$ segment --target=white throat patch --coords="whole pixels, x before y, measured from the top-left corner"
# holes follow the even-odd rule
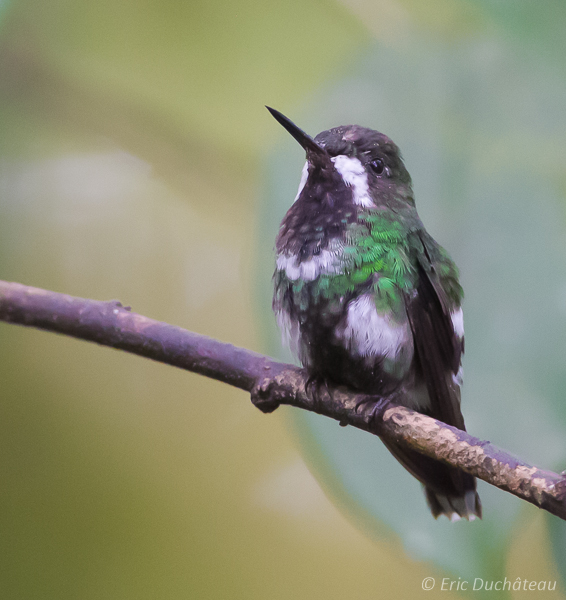
[[[305,163],[303,168],[298,190],[297,194],[294,201],[296,201],[299,197],[301,193],[304,188],[308,178],[308,165],[309,167],[308,161]]]
[[[369,194],[369,190],[367,174],[360,160],[356,158],[351,158],[344,155],[339,155],[330,159],[334,164],[336,169],[346,184],[352,188],[353,194],[353,200],[356,205],[367,207],[376,207]]]

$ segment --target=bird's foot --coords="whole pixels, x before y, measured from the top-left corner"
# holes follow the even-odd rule
[[[380,431],[384,414],[387,409],[395,400],[390,396],[364,396],[356,405],[355,409],[357,413],[362,411],[367,412],[367,422],[371,429],[377,433]]]
[[[323,403],[322,397],[323,399],[324,394],[331,395],[328,385],[327,379],[317,374],[310,374],[305,384],[305,391],[308,397],[312,400],[314,411],[319,413]]]

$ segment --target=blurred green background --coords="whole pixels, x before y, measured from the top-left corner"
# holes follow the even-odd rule
[[[562,471],[566,464],[566,367],[566,51],[566,4],[559,1],[433,0],[317,0],[206,2],[170,0],[50,0],[0,1],[0,278],[85,297],[120,300],[140,313],[255,350],[282,356],[270,308],[272,249],[278,222],[295,195],[303,158],[300,149],[268,115],[264,103],[280,109],[311,133],[351,121],[383,130],[400,145],[415,183],[418,209],[427,226],[459,263],[466,294],[467,344],[464,410],[470,431],[545,467]],[[365,598],[458,598],[464,594],[439,590],[441,577],[552,581],[566,576],[566,530],[559,521],[488,486],[480,487],[486,516],[482,524],[436,522],[428,515],[420,488],[385,454],[376,439],[283,408],[267,417],[252,407],[246,395],[204,378],[79,341],[0,324],[0,597],[8,599]],[[512,592],[491,597],[565,597],[560,580],[556,592]],[[420,589],[427,575],[438,580],[433,592]]]

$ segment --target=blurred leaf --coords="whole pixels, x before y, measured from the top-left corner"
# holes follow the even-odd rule
[[[417,33],[399,49],[376,46],[343,81],[322,90],[312,104],[290,117],[311,134],[330,127],[354,122],[383,131],[399,144],[415,186],[417,206],[430,233],[449,250],[460,268],[465,293],[466,347],[463,410],[469,431],[543,467],[557,468],[566,454],[566,411],[563,396],[566,380],[563,358],[566,348],[566,227],[562,179],[566,166],[566,84],[550,63],[543,69],[520,54],[500,36],[485,32],[458,44],[429,39]],[[479,482],[485,517],[482,522],[452,524],[431,519],[419,486],[373,438],[360,432],[339,429],[336,424],[315,415],[299,415],[303,444],[312,466],[330,492],[363,527],[383,531],[383,524],[400,536],[407,551],[415,558],[432,561],[455,576],[500,579],[505,575],[505,557],[521,505],[518,499]],[[281,145],[268,162],[266,229],[274,239],[278,224],[295,194],[303,156],[292,140]]]
[[[565,65],[562,59],[566,51],[566,41],[564,35],[564,27],[566,23],[566,5],[559,0],[546,0],[541,3],[534,3],[527,0],[517,0],[507,3],[503,3],[497,0],[472,0],[472,4],[482,8],[499,28],[502,35],[524,51],[535,52],[540,60],[553,63],[554,67],[563,70]]]
[[[367,45],[369,37],[360,23],[341,6],[326,0],[321,2],[241,0],[236,2],[193,0],[100,0],[96,2],[57,0],[45,3],[34,0],[20,0],[17,13],[11,21],[10,38],[11,50],[28,62],[43,61],[51,76],[62,76],[67,83],[84,91],[89,105],[101,96],[116,103],[126,102],[132,111],[153,112],[166,127],[191,140],[193,145],[229,152],[236,162],[257,158],[265,143],[264,137],[273,138],[263,104],[285,105],[314,90],[340,67],[344,68],[353,52]]]
[[[0,43],[0,229],[1,276],[85,296],[122,299],[139,311],[250,347],[256,343],[250,290],[255,163],[276,136],[286,150],[275,155],[267,184],[274,202],[261,230],[263,306],[270,306],[271,251],[278,223],[296,190],[303,157],[262,107],[267,102],[289,113],[288,105],[302,102],[304,118],[290,114],[312,132],[354,119],[390,133],[406,152],[424,222],[461,264],[467,294],[468,350],[465,408],[469,429],[548,467],[563,453],[560,355],[563,328],[549,317],[566,306],[561,267],[563,213],[564,179],[563,77],[554,72],[563,61],[556,51],[549,67],[533,61],[516,28],[512,50],[486,27],[486,14],[466,0],[380,2],[374,15],[389,46],[365,57],[349,77],[313,97],[313,92],[351,63],[377,28],[365,15],[362,1],[356,15],[333,1],[239,2],[20,0],[6,13]],[[78,342],[4,325],[0,349],[3,385],[2,420],[2,594],[8,597],[222,598],[369,597],[377,590],[386,596],[411,597],[426,567],[407,561],[387,544],[371,544],[352,531],[318,497],[305,514],[294,514],[308,476],[271,477],[294,454],[277,414],[268,420],[212,382]],[[419,486],[384,452],[376,440],[316,419],[299,421],[306,454],[330,493],[366,532],[397,531],[414,557],[428,557],[452,572],[500,572],[516,504],[503,492],[481,489],[486,511],[501,520],[484,536],[484,524],[446,526],[429,518]],[[551,24],[558,33],[562,25],[555,4]],[[436,39],[422,37],[424,22]],[[256,487],[268,501],[256,504]]]
[[[295,101],[299,91],[313,90],[369,38],[342,7],[329,2],[255,2],[117,1],[19,0],[5,20],[0,49],[0,277],[99,299],[119,298],[140,312],[251,348],[256,344],[250,295],[255,159],[261,154],[269,118],[263,104]],[[311,512],[326,508],[321,525],[300,514],[298,519],[257,500],[256,488],[291,457],[310,479],[277,417],[265,421],[240,392],[209,380],[67,338],[0,324],[1,435],[0,596],[14,600],[32,598],[286,598],[317,593],[342,598],[354,588],[367,597],[374,580],[358,581],[356,567],[394,562],[340,519],[320,492]],[[343,573],[345,547],[352,565]],[[323,46],[329,34],[337,41],[330,49]]]
[[[12,4],[12,0],[0,0],[0,26],[2,26],[4,21],[5,15]]]

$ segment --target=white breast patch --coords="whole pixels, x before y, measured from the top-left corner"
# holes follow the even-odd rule
[[[343,244],[336,238],[330,241],[329,247],[305,261],[300,261],[298,255],[289,255],[281,254],[277,257],[276,268],[281,271],[284,271],[288,279],[292,281],[296,281],[300,278],[307,282],[313,281],[320,275],[338,274],[342,272],[344,267],[343,252]]]
[[[413,340],[408,320],[402,323],[397,323],[389,315],[380,315],[377,311],[372,294],[365,294],[350,303],[348,307],[346,321],[343,330],[337,332],[337,336],[344,344],[346,348],[360,356],[370,356],[383,357],[394,361],[400,359],[409,365],[413,355]]]

